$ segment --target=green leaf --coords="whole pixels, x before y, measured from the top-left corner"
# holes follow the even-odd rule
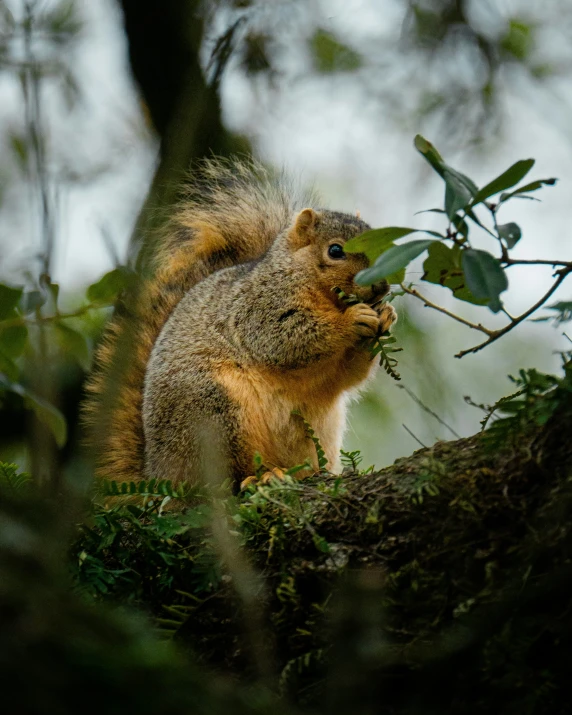
[[[478,298],[469,290],[461,264],[462,249],[456,245],[450,248],[445,243],[435,241],[428,249],[428,256],[423,265],[424,273],[421,280],[435,284],[441,285],[449,289],[457,299],[477,305],[487,305],[488,299]]]
[[[509,193],[502,193],[499,199],[499,202],[503,202],[508,200],[512,197],[538,190],[544,185],[552,186],[556,184],[557,180],[556,178],[551,178],[547,179],[543,179],[534,181]]]
[[[57,408],[46,401],[39,398],[39,397],[28,394],[27,401],[35,413],[39,420],[43,422],[51,431],[59,448],[63,447],[67,440],[67,427],[65,419],[63,415]]]
[[[433,209],[422,210],[417,212],[416,211],[414,215],[418,215],[424,213],[431,213],[446,214],[446,213],[443,209],[435,208],[431,208]]]
[[[86,339],[81,333],[61,322],[56,322],[55,328],[60,346],[64,352],[72,356],[85,371],[90,370],[90,354]]]
[[[444,168],[443,178],[446,184],[445,197],[445,211],[449,219],[453,219],[456,213],[470,203],[474,195],[474,191],[470,184],[471,180],[457,172],[453,171],[449,168]]]
[[[82,24],[77,10],[76,3],[72,0],[64,0],[63,2],[57,3],[55,7],[46,11],[39,16],[38,20],[41,27],[46,29],[53,37],[53,41],[58,42],[62,42],[65,36],[72,36],[77,34],[82,28]]]
[[[519,160],[508,169],[484,187],[478,191],[474,199],[473,206],[496,194],[514,186],[519,182],[527,175],[534,165],[535,159]]]
[[[318,550],[324,553],[328,553],[331,551],[330,546],[326,539],[315,532],[312,537],[314,544]]]
[[[0,389],[10,389],[10,383],[17,380],[19,375],[19,370],[17,365],[7,356],[0,351]],[[1,376],[4,375],[5,379]]]
[[[434,145],[420,135],[417,135],[414,141],[415,147],[424,157],[436,172],[442,177],[446,184],[445,203],[445,212],[448,216],[451,219],[457,211],[464,208],[478,192],[478,188],[474,182],[469,177],[446,164]]]
[[[513,248],[520,239],[522,235],[519,225],[511,221],[510,223],[498,225],[498,233],[500,238],[504,240],[509,249]]]
[[[13,31],[16,26],[16,21],[13,15],[8,8],[5,3],[0,3],[0,23],[5,24],[6,28],[2,28],[3,35],[5,30]]]
[[[314,61],[314,65],[317,71],[323,73],[343,72],[354,71],[362,66],[362,60],[359,54],[347,46],[341,43],[330,33],[322,29],[318,29],[310,40],[310,45]]]
[[[87,292],[87,297],[89,301],[103,305],[110,305],[114,303],[121,292],[133,282],[135,274],[128,267],[119,267],[107,273],[97,282],[88,287]]]
[[[50,306],[50,310],[57,313],[57,307],[60,289],[59,284],[52,282],[50,276],[43,274],[40,278],[40,285],[44,288],[51,299]]]
[[[17,306],[22,296],[23,292],[23,288],[14,288],[0,283],[0,320],[14,317],[14,310]]]
[[[557,325],[572,320],[572,301],[560,301],[544,307],[547,310],[555,311],[555,314],[531,319],[531,322],[543,322],[551,320]]]
[[[33,290],[23,294],[19,303],[19,308],[22,314],[27,315],[34,312],[38,308],[44,305],[47,300],[41,291]]]
[[[516,18],[510,20],[508,29],[505,35],[501,38],[500,47],[507,53],[521,62],[527,60],[534,46],[533,26]]]
[[[436,172],[441,176],[443,176],[444,168],[444,161],[443,159],[433,144],[420,135],[416,135],[414,139],[414,146],[424,157]]]
[[[51,431],[59,448],[63,447],[67,440],[67,427],[65,419],[63,415],[56,407],[18,383],[10,383],[6,388],[23,397],[25,403],[28,408],[33,410],[39,420],[47,426]]]
[[[6,356],[11,359],[18,358],[23,352],[26,346],[28,337],[28,328],[24,325],[15,325],[3,328],[0,322],[0,351]]]
[[[358,273],[354,281],[359,285],[368,285],[377,282],[406,267],[409,263],[426,250],[434,241],[434,239],[424,239],[410,242],[402,245],[394,246],[385,252],[375,261],[374,265]]]
[[[397,285],[403,282],[405,278],[406,269],[405,267],[393,273],[389,274],[386,278],[387,282],[391,285]]]
[[[405,236],[417,231],[416,229],[395,226],[369,230],[347,241],[344,247],[344,251],[348,253],[364,253],[370,261],[372,263],[384,252],[393,246],[394,241]]]
[[[455,181],[459,184],[463,185],[464,189],[473,196],[477,194],[478,188],[474,181],[472,179],[461,172],[445,164],[444,165],[444,174],[447,174],[455,178]],[[445,180],[447,178],[444,176]]]
[[[31,486],[32,479],[31,475],[25,472],[20,472],[19,467],[15,464],[0,462],[0,483],[4,490],[8,489],[13,493],[19,493],[25,490]]]
[[[12,150],[19,163],[21,168],[25,169],[28,163],[28,155],[29,157],[28,145],[24,137],[18,133],[12,133],[9,137]]]
[[[450,219],[453,225],[458,233],[465,238],[469,235],[469,227],[465,219],[460,216],[456,214]]]
[[[508,280],[505,272],[501,266],[499,260],[486,251],[475,249],[465,249],[462,254],[462,267],[467,280],[467,284],[471,292],[478,298],[488,299],[489,308],[495,313],[500,311],[502,307],[499,295],[508,288]]]

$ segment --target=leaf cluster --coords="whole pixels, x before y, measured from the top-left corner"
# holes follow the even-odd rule
[[[133,494],[129,485],[107,481],[102,490],[107,493],[131,496],[131,502],[95,503],[89,522],[81,526],[79,537],[73,547],[72,558],[73,575],[77,586],[97,600],[110,595],[121,601],[142,604],[158,613],[165,604],[172,605],[174,589],[191,590],[197,594],[208,594],[219,584],[221,574],[208,527],[213,519],[209,503],[199,503],[190,506],[184,513],[161,510],[165,503],[164,491],[168,491],[168,484],[158,482],[156,487],[147,483],[147,494]],[[171,499],[180,498],[172,491]]]
[[[254,545],[268,540],[268,558],[285,548],[285,534],[293,529],[309,535],[315,547],[322,552],[329,553],[329,544],[317,531],[313,524],[313,504],[306,499],[309,492],[313,492],[327,500],[336,500],[343,496],[344,490],[342,477],[329,481],[318,481],[310,487],[286,474],[283,479],[271,478],[267,483],[250,486],[236,504],[237,510],[232,517],[239,529],[246,544]]]
[[[539,179],[515,188],[526,176],[535,164],[533,158],[519,161],[481,188],[469,177],[446,163],[433,144],[419,135],[415,139],[415,147],[444,182],[445,188],[443,208],[428,209],[432,212],[442,214],[449,223],[443,232],[402,227],[389,227],[371,230],[349,241],[344,247],[347,252],[365,252],[373,265],[358,274],[356,282],[365,285],[384,279],[401,283],[407,266],[420,255],[427,253],[422,280],[447,287],[457,299],[479,305],[485,305],[496,314],[502,309],[501,295],[508,287],[507,267],[510,263],[510,252],[521,239],[522,233],[517,223],[511,222],[500,224],[497,219],[499,209],[510,200],[518,198],[532,199],[531,194],[546,185],[555,185],[556,179]],[[471,224],[497,240],[500,255],[496,256],[472,244]],[[395,240],[420,231],[433,237],[396,244]],[[490,215],[493,224],[490,228],[477,216],[476,208],[484,206]],[[488,201],[492,196],[498,196],[496,203]]]
[[[535,369],[520,370],[517,377],[508,376],[517,389],[514,393],[497,401],[493,406],[487,409],[481,424],[485,437],[491,445],[502,445],[519,439],[528,430],[543,426],[557,413],[559,409],[572,399],[572,362],[568,354],[564,363],[564,374],[560,376],[543,373]]]
[[[38,364],[42,366],[46,384],[50,382],[49,377],[58,363],[74,365],[85,373],[90,367],[93,344],[90,334],[89,319],[115,303],[125,290],[134,284],[135,276],[134,271],[118,266],[86,289],[86,299],[75,310],[65,311],[60,308],[60,287],[45,274],[41,276],[36,286],[28,288],[0,283],[0,402],[6,393],[16,394],[21,398],[23,406],[31,411],[51,432],[58,446],[63,447],[67,441],[68,430],[65,418],[59,408],[50,401],[49,396],[42,394],[42,387],[37,383]]]

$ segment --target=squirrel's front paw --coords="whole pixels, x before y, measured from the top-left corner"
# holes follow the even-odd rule
[[[348,312],[354,330],[357,335],[361,337],[371,338],[377,336],[380,324],[380,315],[372,308],[364,303],[359,303],[349,307]]]
[[[396,322],[398,316],[392,305],[388,303],[381,303],[377,308],[378,319],[379,323],[379,334],[383,335],[383,334],[391,329],[392,325]]]

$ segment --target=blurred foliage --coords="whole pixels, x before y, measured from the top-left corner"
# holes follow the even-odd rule
[[[182,656],[174,647],[157,636],[142,617],[124,610],[95,607],[92,600],[73,592],[66,568],[66,556],[74,510],[64,499],[52,504],[37,492],[18,489],[12,475],[7,489],[6,474],[15,470],[4,464],[0,469],[0,681],[2,685],[4,711],[14,715],[74,715],[78,713],[163,713],[167,715],[232,713],[239,715],[283,711],[277,699],[262,687],[242,688],[212,675]]]
[[[362,64],[360,57],[357,53],[350,48],[342,44],[331,34],[319,28],[311,39],[310,46],[315,68],[318,72],[327,73],[343,71],[348,72],[354,71],[360,68]]]
[[[538,81],[548,85],[555,79],[571,75],[570,31],[572,8],[563,0],[549,5],[523,1],[509,5],[499,0],[401,0],[378,7],[386,20],[376,35],[357,21],[348,26],[341,7],[318,1],[304,4],[290,0],[236,2],[232,0],[218,0],[212,7],[209,18],[212,35],[224,36],[228,28],[235,28],[232,44],[237,60],[234,66],[259,79],[265,73],[269,80],[268,89],[295,79],[300,83],[313,78],[309,69],[328,78],[337,73],[350,73],[352,85],[358,85],[369,102],[377,99],[380,113],[392,116],[411,127],[412,119],[435,119],[441,127],[443,140],[472,141],[484,139],[502,126],[507,89],[518,92],[523,85],[533,91]],[[369,7],[355,9],[368,17]],[[302,57],[307,65],[301,68]]]
[[[47,276],[41,275],[37,290],[0,284],[0,406],[6,403],[8,395],[17,395],[18,401],[11,404],[11,410],[28,409],[50,430],[57,447],[63,448],[67,441],[68,429],[66,419],[56,404],[36,392],[38,365],[43,365],[40,390],[50,383],[49,371],[77,366],[84,376],[90,368],[94,340],[100,332],[92,333],[91,325],[95,314],[100,316],[99,327],[106,308],[114,304],[118,298],[133,282],[135,273],[122,267],[111,271],[86,289],[86,300],[73,310],[61,311],[59,304],[59,286],[51,282]]]

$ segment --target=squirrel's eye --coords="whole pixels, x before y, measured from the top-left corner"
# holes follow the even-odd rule
[[[340,244],[331,244],[328,249],[328,256],[333,259],[340,259],[345,258],[345,254],[343,248]]]

